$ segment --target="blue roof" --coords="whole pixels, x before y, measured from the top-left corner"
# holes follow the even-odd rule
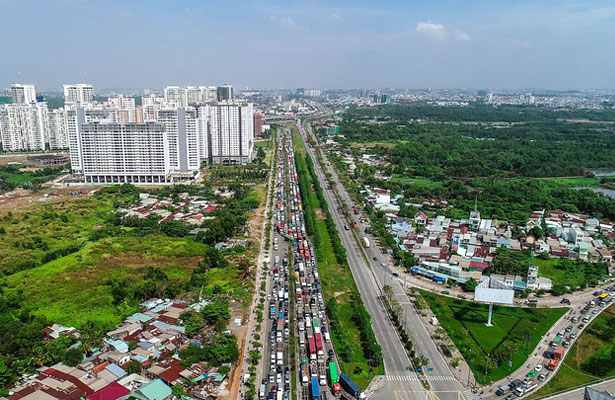
[[[127,373],[124,369],[115,364],[111,363],[105,369],[109,371],[115,375],[119,378],[120,378],[126,375]]]
[[[106,342],[112,346],[119,352],[120,352],[124,353],[129,351],[129,347],[127,343],[121,340],[110,340]]]

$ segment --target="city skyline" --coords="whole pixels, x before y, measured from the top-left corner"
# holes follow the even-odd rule
[[[408,5],[397,0],[375,5],[365,2],[308,3],[238,2],[223,6],[183,0],[172,7],[164,2],[109,2],[102,5],[91,1],[71,0],[27,3],[3,0],[0,21],[5,28],[5,51],[13,57],[0,66],[1,88],[16,82],[36,85],[39,91],[59,91],[66,82],[87,82],[99,88],[151,88],[205,82],[229,83],[239,88],[275,88],[316,87],[326,89],[395,87],[404,88],[469,88],[613,89],[609,76],[615,64],[609,40],[615,33],[615,7],[605,1],[575,2],[540,1],[536,4],[524,1],[509,5],[502,2],[468,5],[458,1],[438,1],[428,5]]]

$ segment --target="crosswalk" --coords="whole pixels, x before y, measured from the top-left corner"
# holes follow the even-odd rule
[[[388,381],[418,381],[419,377],[415,374],[411,375],[387,375],[386,377]],[[455,378],[451,375],[440,376],[436,375],[426,375],[425,378],[429,381],[455,381]]]
[[[471,392],[473,391],[469,390],[464,390],[463,394],[465,399],[468,400],[475,400],[477,395],[477,394]]]

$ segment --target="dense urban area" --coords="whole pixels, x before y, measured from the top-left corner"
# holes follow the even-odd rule
[[[0,98],[0,400],[232,399],[269,400],[386,399],[615,399],[615,163],[615,91],[413,90],[325,90],[305,88],[289,90],[240,90],[232,86],[168,86],[163,89],[104,90],[85,83],[63,85],[63,92],[38,92],[35,85],[14,83]]]

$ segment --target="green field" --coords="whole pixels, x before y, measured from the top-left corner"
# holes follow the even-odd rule
[[[544,181],[552,184],[555,186],[580,187],[596,188],[600,187],[600,177],[562,177],[560,178],[545,178]]]
[[[568,308],[541,309],[502,307],[494,306],[494,311],[492,319],[493,327],[486,327],[488,306],[443,296],[436,295],[425,291],[420,291],[421,295],[425,300],[438,319],[440,323],[470,366],[478,382],[483,383],[499,380],[522,365],[540,340],[543,334],[566,312]],[[508,367],[509,360],[513,365]]]
[[[596,376],[582,370],[582,365],[598,352],[610,349],[615,348],[615,337],[611,337],[609,341],[598,336],[596,329],[602,330],[602,327],[607,326],[610,320],[612,324],[615,320],[615,305],[612,305],[591,322],[567,353],[563,364],[558,371],[556,376],[530,398],[534,398],[551,394],[580,385],[584,385],[600,379],[615,376],[615,364],[611,365],[611,370],[602,376]]]
[[[103,223],[113,208],[113,197],[109,195],[101,195],[82,200],[70,200],[49,204],[38,204],[19,212],[3,214],[0,218],[0,227],[4,233],[0,235],[0,273],[9,274],[34,267],[42,263],[47,254],[82,245],[86,242],[94,227]]]
[[[114,304],[111,289],[107,282],[113,279],[125,279],[132,280],[140,277],[147,266],[155,266],[161,268],[167,275],[170,281],[179,284],[187,283],[192,269],[200,260],[203,253],[204,245],[191,240],[172,238],[159,234],[153,234],[142,238],[130,237],[108,238],[89,243],[76,253],[52,261],[35,268],[13,274],[6,279],[7,290],[22,290],[25,304],[37,314],[41,314],[53,321],[70,326],[82,326],[87,320],[93,320],[106,327],[113,326],[120,322],[125,315],[121,315]],[[136,311],[129,308],[126,312]]]
[[[430,189],[435,188],[440,188],[444,185],[441,182],[434,181],[428,178],[418,177],[408,177],[398,174],[394,174],[391,178],[391,183],[398,183],[404,185],[413,185],[417,187]]]

